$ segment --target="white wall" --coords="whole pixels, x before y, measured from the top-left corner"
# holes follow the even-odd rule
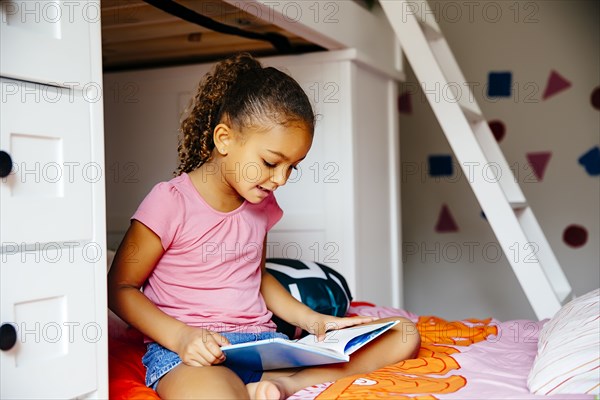
[[[156,183],[171,179],[177,166],[177,132],[179,125],[179,116],[186,107],[199,80],[209,69],[209,65],[201,65],[194,67],[188,67],[185,74],[165,74],[158,70],[149,70],[145,72],[143,82],[139,77],[140,71],[130,71],[104,75],[105,89],[105,126],[107,206],[107,227],[108,233],[107,244],[109,249],[116,249],[129,225],[129,220],[145,196]]]
[[[501,119],[507,127],[506,136],[500,144],[509,164],[516,167],[519,181],[577,296],[600,286],[599,245],[600,239],[600,185],[598,177],[589,176],[576,161],[580,156],[599,142],[600,123],[599,112],[590,105],[591,91],[599,85],[600,57],[599,6],[597,1],[515,1],[430,1],[441,28],[454,52],[467,80],[476,83],[475,96],[488,120]],[[505,257],[496,260],[496,240],[489,226],[480,215],[480,210],[465,177],[431,178],[427,172],[427,158],[433,154],[453,154],[411,70],[407,67],[408,79],[401,90],[412,92],[412,114],[401,114],[402,192],[405,308],[420,314],[434,314],[449,318],[482,317],[493,316],[502,320],[535,317]],[[489,71],[513,71],[513,96],[509,98],[488,99],[485,93]],[[542,182],[532,179],[525,153],[551,150],[552,155]],[[567,246],[562,239],[563,229],[574,223],[586,227],[589,235],[587,244],[577,249]],[[572,83],[571,88],[546,100],[541,100],[551,70],[555,70]],[[457,233],[437,233],[433,230],[443,203],[448,205],[459,227]]]

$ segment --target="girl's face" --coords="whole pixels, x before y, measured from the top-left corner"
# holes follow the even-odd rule
[[[292,171],[306,156],[312,144],[312,134],[303,123],[295,123],[288,126],[276,125],[265,130],[258,127],[244,129],[243,133],[234,135],[227,145],[227,156],[222,159],[225,163],[221,171],[226,181],[241,197],[252,203],[259,203],[273,191],[286,183]]]

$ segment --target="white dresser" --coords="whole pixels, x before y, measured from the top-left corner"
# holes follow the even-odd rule
[[[75,1],[2,1],[0,15],[0,145],[3,176],[0,180],[1,255],[0,354],[0,398],[108,398],[106,298],[105,189],[100,11],[99,0]]]
[[[300,163],[299,171],[292,174],[286,186],[277,190],[276,196],[284,212],[284,217],[269,234],[268,255],[319,261],[336,269],[345,276],[356,299],[397,307],[402,303],[402,268],[400,255],[399,138],[397,105],[397,79],[376,71],[359,62],[354,49],[292,56],[265,58],[262,63],[286,70],[299,82],[310,98],[318,115],[313,146],[307,158]],[[177,164],[177,132],[181,113],[186,107],[202,76],[210,69],[211,65],[203,64],[190,66],[110,73],[105,75],[106,100],[105,109],[107,169],[111,172],[107,178],[107,215],[110,247],[116,246],[129,225],[129,219],[141,201],[156,182],[170,179]]]

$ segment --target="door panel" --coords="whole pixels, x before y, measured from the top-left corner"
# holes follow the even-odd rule
[[[13,171],[9,176],[0,180],[1,220],[2,246],[9,251],[19,251],[28,244],[39,246],[49,243],[90,240],[92,236],[92,184],[103,178],[100,164],[88,162],[91,158],[91,138],[89,102],[80,92],[6,79],[0,79],[2,101],[0,111],[3,116],[11,116],[0,120],[0,149],[10,154],[13,162]]]

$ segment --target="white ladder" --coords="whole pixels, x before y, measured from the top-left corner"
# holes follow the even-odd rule
[[[381,5],[419,82],[429,85],[439,85],[446,96],[439,96],[428,89],[425,94],[472,189],[538,319],[551,318],[571,296],[571,288],[548,242],[523,194],[474,97],[426,1],[380,0]],[[452,91],[458,84],[463,94],[467,88],[468,96]],[[455,97],[449,99],[447,94],[452,92]],[[491,172],[496,174],[490,179]]]

